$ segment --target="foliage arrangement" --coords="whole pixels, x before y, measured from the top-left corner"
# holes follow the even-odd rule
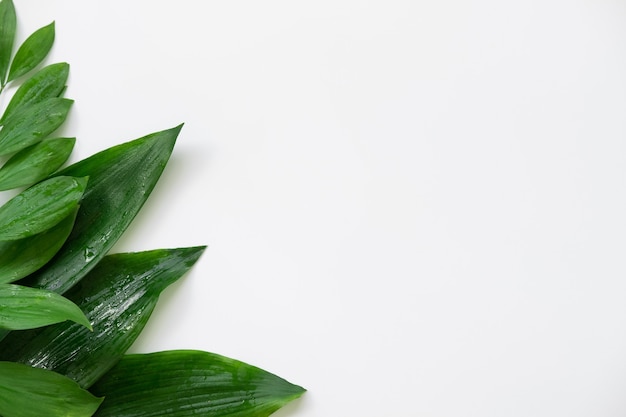
[[[16,88],[0,119],[0,189],[21,191],[0,207],[0,415],[5,417],[162,416],[266,416],[302,394],[304,389],[251,365],[208,352],[186,350],[127,355],[127,350],[147,323],[162,290],[185,274],[201,256],[204,247],[161,249],[136,253],[107,254],[148,198],[168,160],[182,126],[154,133],[110,148],[62,169],[72,150],[76,139],[50,137],[64,123],[73,101],[63,97],[70,68],[65,62],[41,66],[55,40],[54,22],[34,32],[14,51],[16,16],[12,0],[0,0],[0,94],[12,83]]]

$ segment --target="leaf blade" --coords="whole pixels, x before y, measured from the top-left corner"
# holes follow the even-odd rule
[[[5,417],[37,417],[41,416],[58,417],[88,417],[92,415],[103,400],[96,397],[79,387],[74,381],[53,372],[29,367],[25,365],[8,362],[0,362],[0,413]]]
[[[47,55],[51,49],[54,42],[55,34],[55,23],[53,22],[37,30],[26,39],[18,49],[11,64],[7,81],[11,81],[27,73],[36,67]]]
[[[78,178],[63,176],[49,179],[37,184],[19,194],[0,207],[0,241],[15,240],[29,237],[47,230],[54,226],[71,214],[78,204],[87,185],[87,178]]]
[[[66,63],[57,63],[46,66],[23,83],[17,90],[11,99],[4,113],[0,119],[0,123],[3,123],[15,114],[28,107],[50,98],[55,98],[60,96],[64,90],[69,74],[69,65]]]
[[[306,390],[266,371],[233,359],[206,352],[186,350],[188,351],[170,351],[147,354],[127,355],[90,390],[95,394],[105,396],[105,400],[94,416],[101,417],[141,417],[147,415],[154,416],[185,417],[194,415],[252,417],[266,417],[289,402],[301,396]]]
[[[74,323],[66,322],[44,328],[21,332],[13,332],[0,342],[0,358],[55,371],[73,379],[84,387],[89,387],[119,361],[143,329],[151,314],[162,290],[185,274],[193,265],[204,251],[204,247],[165,249],[105,256],[91,272],[65,295],[76,303],[85,314],[93,325],[93,333]]]
[[[30,106],[15,114],[6,121],[2,130],[0,130],[0,155],[7,155],[21,150],[27,147],[38,143],[62,125],[66,119],[72,105],[73,101],[69,99],[61,98],[50,98]]]
[[[91,329],[90,322],[77,305],[64,297],[53,292],[12,284],[0,284],[0,328],[11,330],[23,330],[36,328],[70,320]]]
[[[0,3],[0,85],[4,86],[8,71],[11,58],[16,31],[16,15],[14,5],[12,0],[2,0]]]
[[[73,210],[75,211],[56,225],[42,233],[26,238],[17,240],[0,242],[0,283],[9,283],[20,279],[32,273],[47,263],[59,250],[69,235],[72,229],[76,215],[77,210]]]
[[[57,138],[42,141],[30,147],[24,149],[13,155],[0,169],[0,191],[8,190],[30,185],[40,181],[47,177],[59,168],[69,157],[73,149],[75,142],[75,138]]]
[[[108,251],[119,238],[143,205],[155,186],[169,158],[182,125],[155,133],[102,151],[61,171],[56,175],[89,176],[89,182],[81,201],[81,206],[72,232],[66,243],[54,260],[31,276],[27,278],[27,285],[62,293],[66,291],[82,278]]]

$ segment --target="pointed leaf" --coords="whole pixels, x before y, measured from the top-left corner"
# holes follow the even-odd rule
[[[0,328],[15,330],[31,329],[70,320],[91,329],[91,324],[79,307],[69,300],[56,293],[48,291],[12,284],[0,284]]]
[[[62,170],[58,175],[89,176],[89,183],[83,197],[73,231],[64,246],[51,262],[27,279],[28,285],[63,293],[81,279],[109,250],[128,226],[150,194],[162,172],[172,151],[177,136],[182,126],[150,135],[106,150]]]
[[[11,64],[9,72],[8,81],[13,80],[25,74],[35,68],[46,57],[53,45],[55,36],[55,26],[53,22],[39,29],[29,36],[19,48]]]
[[[22,239],[42,232],[49,229],[71,214],[77,206],[86,187],[87,183],[87,178],[76,178],[64,176],[52,178],[42,182],[22,192],[0,207],[0,241]]]
[[[91,417],[102,401],[78,386],[74,381],[53,372],[29,367],[25,365],[7,362],[0,362],[0,414],[5,417]]]
[[[77,210],[76,208],[73,213],[47,231],[27,238],[17,240],[0,242],[0,283],[7,283],[15,281],[24,277],[40,268],[48,262],[59,250],[69,235],[72,229]]]
[[[0,84],[4,86],[11,58],[16,30],[16,15],[14,5],[12,0],[2,0],[0,3]]]
[[[20,150],[37,143],[42,140],[63,124],[73,103],[72,100],[61,98],[51,98],[27,107],[7,120],[4,126],[0,132],[0,155],[6,155]]]
[[[140,333],[151,314],[162,290],[183,275],[194,263],[203,251],[203,247],[160,250],[107,256],[83,279],[65,295],[77,304],[93,324],[94,331],[90,332],[78,325],[66,322],[40,329],[22,332],[12,332],[0,344],[0,358],[56,371],[71,378],[84,387],[89,387],[108,370],[117,363]]]
[[[22,110],[46,99],[60,97],[64,91],[69,73],[69,65],[66,63],[56,63],[43,68],[22,84],[17,90],[11,99],[0,121],[2,124],[13,115],[18,113]]]
[[[69,158],[75,143],[75,138],[58,138],[43,141],[28,148],[22,150],[11,157],[0,170],[0,191],[12,189],[33,184],[47,177],[54,172]]]
[[[305,390],[261,369],[236,360],[210,353],[197,351],[170,351],[148,354],[127,355],[92,388],[93,394],[106,396],[95,417],[135,417],[156,416],[178,417],[197,416],[266,417],[290,401],[302,395]]]

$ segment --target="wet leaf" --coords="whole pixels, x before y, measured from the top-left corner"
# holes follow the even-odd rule
[[[55,34],[55,26],[53,22],[39,29],[29,36],[18,49],[11,64],[7,81],[13,80],[25,74],[33,69],[42,62],[49,52],[54,42]]]
[[[16,15],[14,5],[12,0],[2,0],[0,3],[0,84],[4,86],[8,71],[11,58],[16,31]]]

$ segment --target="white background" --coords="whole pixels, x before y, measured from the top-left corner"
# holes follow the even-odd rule
[[[210,246],[193,271],[165,293],[152,320],[133,352],[186,348],[209,350],[250,362],[308,388],[306,396],[275,414],[282,417],[342,416],[618,417],[626,414],[626,5],[622,0],[417,0],[223,1],[16,1],[21,37],[56,19],[58,37],[48,62],[68,61],[72,67],[67,96],[77,100],[62,134],[78,137],[74,161],[104,148],[185,122],[175,153],[151,199],[115,250],[124,251],[205,244]]]

